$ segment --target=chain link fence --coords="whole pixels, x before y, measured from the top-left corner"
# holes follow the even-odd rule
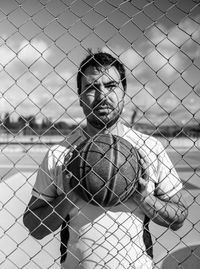
[[[60,230],[39,241],[30,236],[22,221],[23,214],[31,195],[37,172],[45,154],[51,146],[61,141],[79,127],[84,128],[86,122],[79,104],[79,98],[77,94],[76,77],[80,62],[87,56],[89,47],[94,51],[102,50],[116,56],[125,66],[128,85],[125,100],[125,108],[121,117],[125,124],[139,131],[155,137],[162,142],[183,182],[189,209],[188,217],[180,230],[174,231],[160,227],[151,222],[150,227],[153,243],[155,268],[200,268],[200,200],[199,189],[200,139],[200,82],[199,78],[200,66],[200,0],[114,0],[7,0],[0,0],[0,76],[1,80],[0,111],[1,118],[0,133],[1,162],[0,203],[0,269],[23,268],[60,268]]]

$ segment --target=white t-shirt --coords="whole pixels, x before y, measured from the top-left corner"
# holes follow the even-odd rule
[[[61,232],[62,248],[61,267],[64,269],[125,269],[133,268],[138,269],[149,269],[153,268],[153,263],[151,255],[152,246],[147,224],[148,224],[147,218],[144,214],[131,199],[112,208],[106,208],[95,206],[80,199],[67,217],[68,224],[65,229]],[[141,154],[148,157],[151,169],[151,179],[149,183],[149,189],[153,192],[156,186],[158,193],[164,197],[171,197],[182,188],[182,184],[169,158],[160,142],[154,138],[124,126],[124,133],[123,138],[130,142],[133,146],[137,148]],[[46,200],[50,202],[63,192],[63,165],[65,156],[74,145],[78,145],[86,139],[81,129],[78,129],[62,143],[51,148],[46,155],[40,167],[32,193],[36,197]]]

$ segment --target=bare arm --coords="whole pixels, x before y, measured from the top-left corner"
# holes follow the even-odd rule
[[[69,171],[65,170],[65,166],[62,167],[63,185],[64,190],[62,194],[56,197],[53,201],[49,202],[45,200],[37,198],[32,196],[28,205],[25,211],[23,219],[24,224],[29,230],[31,235],[37,239],[42,239],[47,235],[55,231],[60,227],[67,216],[75,205],[78,198],[70,188],[69,182],[71,177],[71,173]],[[45,177],[47,173],[49,178],[51,174],[48,172],[48,168],[47,160],[50,160],[54,154],[51,153],[43,162],[43,167],[44,173],[38,174],[38,179],[42,181]],[[66,157],[65,155],[65,162],[67,163],[70,158],[71,158],[72,154],[70,151]],[[53,179],[49,184],[49,189],[52,185]],[[55,161],[53,158],[52,162]]]
[[[74,206],[73,202],[68,198],[66,198],[66,194],[63,193],[50,203],[44,200],[36,198],[37,197],[32,196],[24,214],[23,220],[24,224],[29,230],[31,235],[37,239],[41,239],[58,229],[62,224],[66,217]]]
[[[148,193],[147,186],[148,182],[140,177],[139,184],[139,189],[135,194],[133,198],[134,200],[143,211],[150,219],[156,223],[165,227],[169,227],[173,230],[179,229],[182,225],[188,214],[187,207],[185,202],[181,191],[177,192],[174,196],[168,198],[162,199],[162,197],[157,196],[152,193]]]

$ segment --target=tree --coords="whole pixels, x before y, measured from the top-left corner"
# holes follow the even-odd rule
[[[136,106],[133,110],[133,112],[131,116],[131,127],[135,122],[136,117],[138,114],[138,109]]]
[[[12,126],[11,125],[10,115],[8,111],[7,114],[6,112],[3,120],[3,124],[5,128],[9,130],[9,128],[10,130]]]

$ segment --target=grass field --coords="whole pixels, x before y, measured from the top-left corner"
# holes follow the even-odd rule
[[[59,268],[59,232],[47,237],[41,241],[37,241],[30,237],[27,232],[22,223],[22,215],[29,199],[32,186],[33,186],[38,166],[43,158],[47,148],[39,146],[2,146],[0,158],[0,174],[1,178],[0,189],[0,268],[5,269],[24,268],[28,269],[49,268],[53,269]],[[176,150],[172,149],[168,150],[169,155],[184,183],[186,199],[189,206],[189,215],[183,226],[180,230],[173,232],[152,223],[150,227],[154,244],[154,252],[156,268],[170,269],[177,268],[190,268],[195,269],[200,268],[200,171],[200,154],[198,150],[178,147]]]

